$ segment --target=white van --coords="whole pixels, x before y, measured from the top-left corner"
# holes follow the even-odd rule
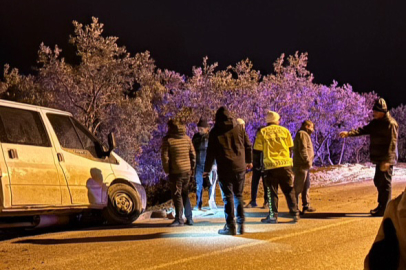
[[[102,210],[104,218],[111,223],[118,223],[125,224],[132,223],[146,209],[146,195],[136,171],[113,151],[115,144],[114,136],[109,134],[109,147],[105,146],[67,112],[48,108],[0,100],[0,171],[0,229],[2,221],[7,221],[5,227],[19,220],[25,220],[36,217],[31,224],[39,223],[39,217],[53,215],[60,216],[83,212],[93,209]]]

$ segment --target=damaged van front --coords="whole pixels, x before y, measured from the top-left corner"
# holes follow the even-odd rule
[[[48,108],[7,101],[0,100],[0,169],[1,173],[0,184],[0,228],[4,225],[1,221],[11,222],[23,220],[21,224],[31,223],[38,224],[41,216],[45,220],[66,220],[66,216],[70,217],[79,213],[100,212],[109,223],[127,224],[136,220],[146,207],[146,195],[136,171],[117,154],[112,151],[116,148],[114,134],[109,134],[109,143],[107,147],[67,112]],[[48,218],[54,214],[57,218]]]

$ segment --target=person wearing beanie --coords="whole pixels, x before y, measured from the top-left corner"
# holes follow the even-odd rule
[[[208,143],[209,139],[209,124],[205,118],[200,118],[200,119],[197,125],[199,131],[193,135],[192,141],[196,154],[196,172],[195,176],[196,182],[196,203],[195,210],[202,210],[203,200],[202,201],[204,188],[203,185],[203,176],[204,168],[207,152]],[[217,179],[216,165],[214,164],[212,169],[209,175],[211,185],[208,190],[209,196],[209,206],[211,210],[217,209],[215,198],[216,198],[216,194],[215,194]]]
[[[163,139],[161,151],[161,155],[162,163],[165,173],[169,174],[169,184],[175,209],[175,221],[170,225],[170,227],[184,226],[183,209],[187,220],[186,225],[193,225],[192,212],[189,196],[189,182],[195,168],[196,157],[194,148],[190,139],[186,134],[186,129],[184,125],[177,121],[171,120],[168,123],[168,133]]]
[[[289,130],[279,125],[280,121],[280,115],[277,113],[272,111],[268,111],[266,117],[267,126],[259,130],[254,145],[254,150],[261,151],[263,152],[263,157],[265,184],[267,188],[269,207],[269,215],[260,221],[264,223],[277,223],[278,219],[278,186],[280,185],[283,192],[286,198],[289,209],[289,212],[295,222],[299,221],[299,215],[293,182],[292,160],[290,156],[290,148],[293,147],[293,141]]]
[[[343,131],[338,135],[343,138],[366,135],[370,135],[370,161],[376,165],[374,180],[374,185],[376,186],[378,193],[378,206],[369,212],[373,216],[383,216],[387,205],[391,198],[391,186],[393,167],[397,162],[398,156],[397,142],[398,136],[398,125],[395,119],[390,114],[384,99],[380,98],[375,103],[373,107],[373,119],[366,126],[349,131]]]
[[[311,120],[307,120],[302,123],[300,130],[296,134],[294,141],[293,156],[293,169],[295,177],[294,178],[294,184],[297,202],[299,205],[299,196],[301,195],[302,202],[303,208],[301,214],[305,214],[305,212],[313,212],[316,210],[310,206],[310,197],[309,193],[310,187],[310,168],[312,167],[314,156],[314,151],[312,141],[310,136],[314,131],[314,124]]]
[[[237,122],[238,124],[243,126],[245,130],[245,121],[241,118],[237,118]]]
[[[245,179],[245,171],[252,168],[252,145],[245,130],[235,119],[225,107],[220,107],[216,113],[214,128],[210,131],[209,140],[205,165],[204,176],[208,175],[212,167],[215,159],[216,160],[220,186],[224,194],[225,200],[224,210],[226,221],[225,227],[217,232],[223,235],[230,235],[243,234],[245,218],[243,204],[243,191]],[[234,202],[236,207],[238,229],[236,226],[234,216]]]

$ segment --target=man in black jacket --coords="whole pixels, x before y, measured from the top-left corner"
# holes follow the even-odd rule
[[[250,202],[246,205],[246,208],[254,208],[258,206],[256,202],[258,190],[259,183],[261,178],[262,178],[264,193],[264,201],[263,208],[266,208],[268,206],[268,202],[267,189],[265,185],[264,178],[264,171],[263,156],[263,152],[254,149],[253,152],[253,168],[252,172],[251,191],[251,198]],[[258,133],[262,127],[261,127],[257,130],[257,135]]]
[[[209,131],[210,127],[206,119],[201,118],[197,124],[198,132],[194,135],[192,139],[193,145],[195,149],[196,155],[196,176],[195,174],[196,182],[196,210],[201,210],[203,203],[203,176],[208,144],[209,138]],[[217,179],[215,170],[212,170],[209,175],[211,185],[208,190],[209,196],[209,205],[210,209],[217,209],[216,205],[215,194],[216,185]]]
[[[395,119],[391,117],[384,99],[380,98],[374,105],[373,110],[373,120],[365,126],[354,130],[341,132],[339,137],[344,138],[353,136],[370,135],[370,158],[372,163],[376,164],[376,169],[374,179],[374,183],[378,191],[378,207],[370,211],[372,216],[383,216],[387,205],[391,198],[391,184],[393,169],[393,165],[396,164],[398,155],[397,147],[398,125]]]
[[[204,177],[207,177],[215,159],[217,163],[218,171],[220,185],[225,197],[225,210],[226,226],[218,231],[219,234],[234,235],[238,232],[240,234],[244,234],[244,223],[245,219],[243,205],[243,197],[242,195],[244,186],[246,169],[252,169],[252,145],[244,128],[237,123],[226,108],[220,107],[216,113],[215,124],[214,128],[210,131],[208,148],[206,160]],[[234,218],[234,196],[237,198],[236,202],[238,230],[237,231]]]

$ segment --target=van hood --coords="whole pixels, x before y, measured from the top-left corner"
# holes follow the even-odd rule
[[[137,173],[136,170],[123,159],[118,155],[116,153],[112,152],[112,154],[117,160],[119,164],[110,164],[116,179],[124,179],[130,182],[141,184],[141,182]]]

